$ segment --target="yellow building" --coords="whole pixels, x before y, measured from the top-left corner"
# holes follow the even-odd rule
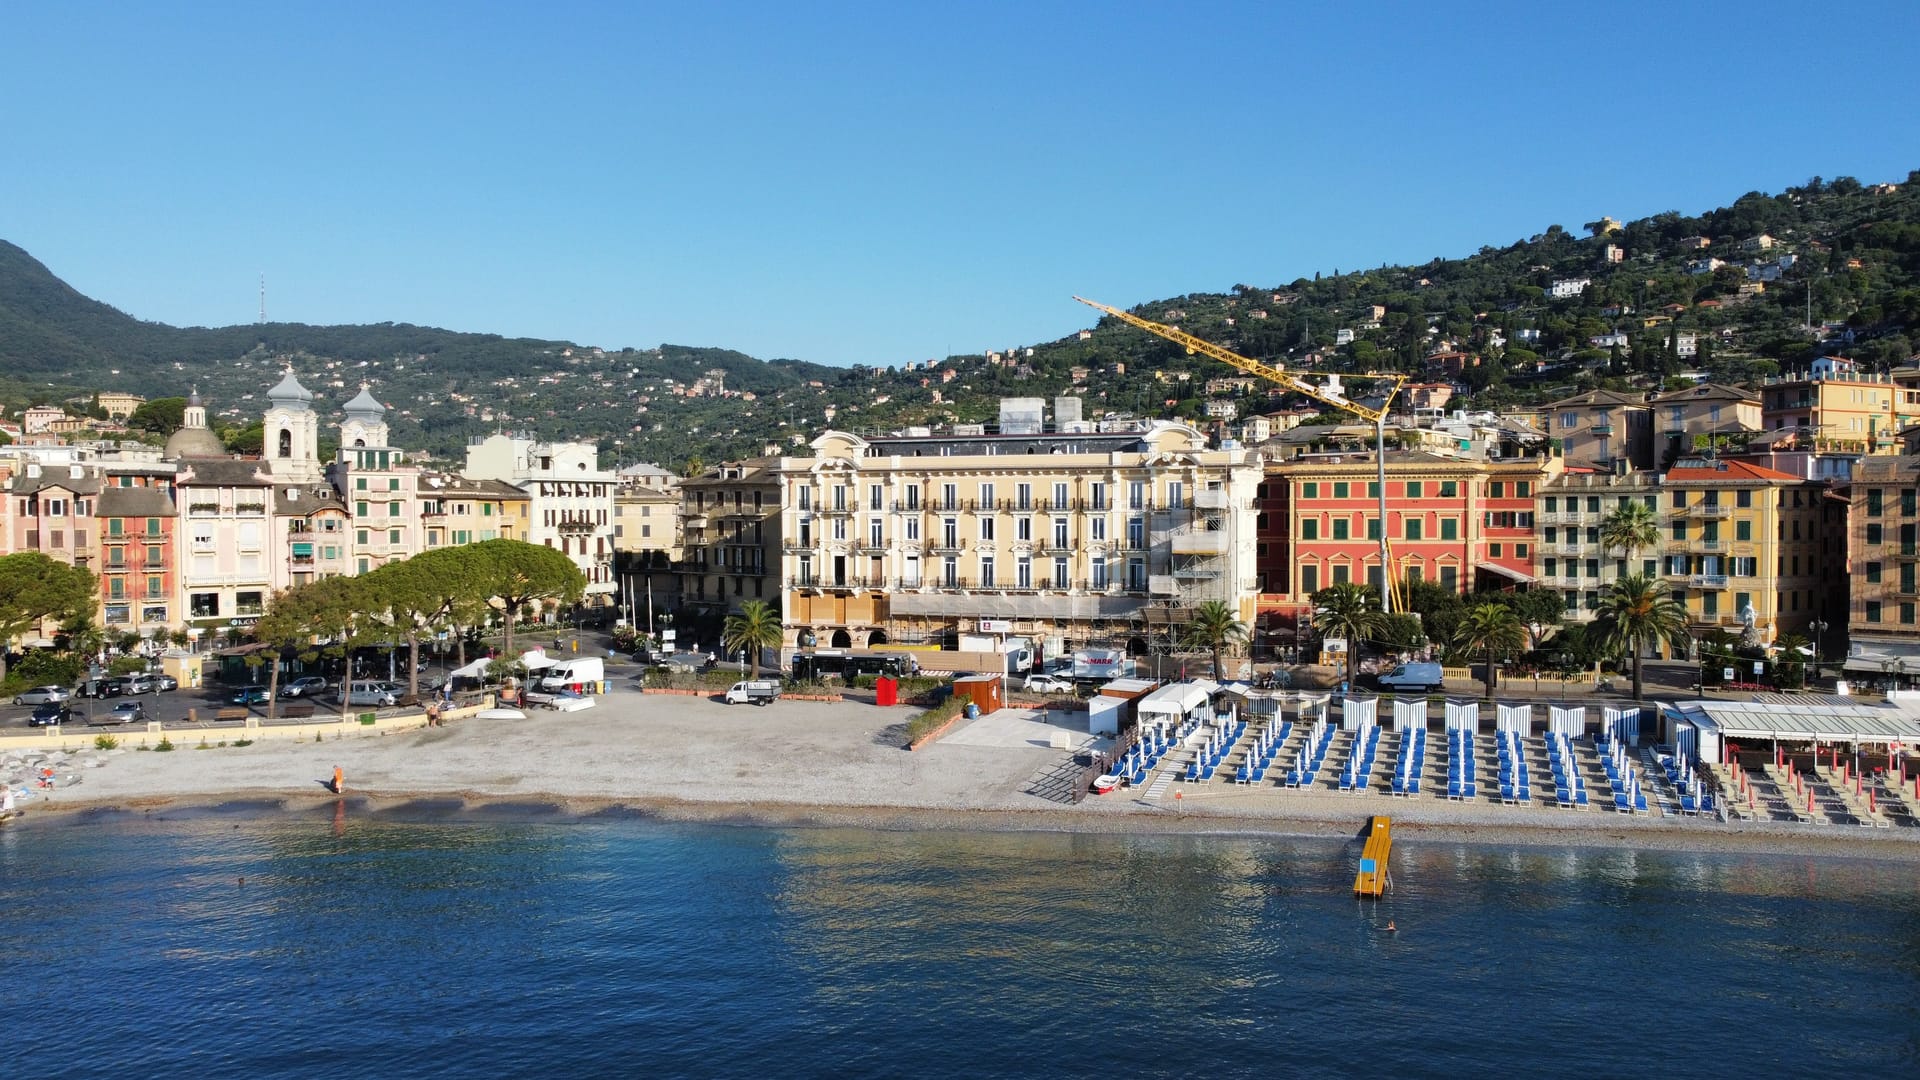
[[[1683,599],[1696,635],[1712,627],[1739,634],[1750,624],[1767,643],[1786,633],[1806,633],[1825,608],[1822,593],[1834,587],[1822,567],[1843,562],[1844,518],[1827,498],[1825,484],[1739,461],[1690,458],[1679,461],[1662,478],[1666,518],[1661,567],[1677,598]]]
[[[1194,606],[1205,600],[1225,601],[1251,626],[1258,586],[1253,504],[1263,473],[1258,457],[1245,450],[1209,450],[1204,434],[1184,424],[1157,422],[1135,431],[1063,434],[908,435],[867,438],[832,430],[812,440],[813,457],[780,459],[774,469],[780,492],[782,597],[788,648],[808,639],[825,648],[948,642],[963,632],[1056,638],[1056,647],[1123,647],[1136,656],[1166,644]]]
[[[1798,431],[1819,448],[1848,449],[1873,454],[1898,452],[1898,431],[1920,421],[1920,389],[1906,388],[1889,380],[1869,376],[1807,377],[1767,381],[1761,387],[1763,427],[1769,431]]]
[[[1850,566],[1846,630],[1849,643],[1845,670],[1856,675],[1920,675],[1920,553],[1920,458],[1882,456],[1863,459],[1854,468],[1847,553]]]
[[[527,540],[530,494],[513,485],[499,480],[477,480],[450,473],[424,473],[419,476],[418,491],[419,516],[427,550],[450,546],[461,546],[493,539]]]
[[[677,485],[624,484],[615,493],[613,547],[617,556],[645,555],[671,562],[679,561],[682,556],[681,506],[683,498]]]

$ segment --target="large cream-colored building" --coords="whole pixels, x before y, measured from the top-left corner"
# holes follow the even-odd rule
[[[1803,377],[1765,381],[1761,388],[1763,424],[1768,431],[1795,431],[1805,436],[1814,447],[1850,449],[1870,454],[1898,452],[1900,430],[1920,421],[1920,390],[1874,376],[1853,376],[1843,372],[1834,377]]]
[[[1067,649],[1083,643],[1123,647],[1137,655],[1159,646],[1202,600],[1224,600],[1251,626],[1258,586],[1253,503],[1263,472],[1258,456],[1245,450],[1209,450],[1203,433],[1183,424],[1160,422],[1139,431],[1070,434],[861,436],[830,430],[812,441],[813,457],[782,457],[772,468],[779,490],[782,598],[788,649],[810,641],[824,648],[946,643],[962,632],[1059,638]]]

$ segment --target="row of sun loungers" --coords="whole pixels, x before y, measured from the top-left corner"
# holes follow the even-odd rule
[[[1417,729],[1402,736],[1401,750],[1396,765],[1391,790],[1395,796],[1409,796],[1419,794],[1422,777],[1424,773],[1424,758],[1426,734],[1425,729]]]
[[[1226,728],[1210,732],[1201,746],[1194,762],[1188,765],[1184,778],[1187,782],[1202,782],[1212,779],[1223,758],[1244,733],[1247,725],[1246,720],[1239,720]]]
[[[1589,798],[1570,739],[1563,733],[1553,733],[1548,736],[1547,747],[1550,768],[1554,782],[1556,802],[1562,808],[1575,808],[1582,811],[1590,810]]]
[[[1325,720],[1317,721],[1305,743],[1297,753],[1295,767],[1284,776],[1284,785],[1290,788],[1310,787],[1314,784],[1332,740],[1334,730]]]
[[[1449,800],[1464,800],[1477,798],[1477,787],[1475,779],[1475,738],[1472,732],[1456,728],[1449,731],[1447,796]]]
[[[1607,773],[1615,810],[1619,812],[1648,813],[1648,803],[1640,784],[1639,776],[1628,758],[1624,742],[1618,738],[1608,739],[1603,736],[1598,741],[1603,765]]]
[[[1277,727],[1269,726],[1260,730],[1248,747],[1246,758],[1236,772],[1235,781],[1241,784],[1254,784],[1263,783],[1267,772],[1282,745],[1291,737],[1293,725],[1290,721],[1281,724]]]
[[[1499,788],[1502,802],[1509,804],[1531,802],[1530,778],[1520,737],[1516,732],[1503,730],[1496,733],[1496,746]]]
[[[1346,766],[1339,776],[1339,790],[1365,792],[1374,762],[1381,730],[1378,725],[1366,724],[1354,733],[1353,745]]]

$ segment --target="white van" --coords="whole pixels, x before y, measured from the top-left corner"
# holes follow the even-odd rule
[[[596,692],[599,683],[605,679],[604,659],[599,657],[580,657],[558,662],[540,672],[539,689],[551,692],[557,691],[579,684],[589,693]]]
[[[398,704],[400,691],[394,688],[393,684],[379,681],[352,681],[347,690],[346,704],[350,706],[364,706],[389,707]]]

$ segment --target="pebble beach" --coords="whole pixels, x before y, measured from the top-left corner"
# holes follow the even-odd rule
[[[905,725],[913,710],[849,702],[782,701],[768,707],[726,706],[713,699],[617,691],[582,713],[529,712],[524,720],[468,718],[376,737],[345,728],[319,742],[261,738],[239,747],[235,729],[169,728],[172,752],[135,749],[140,737],[123,738],[118,748],[56,752],[0,749],[0,777],[15,790],[25,827],[106,813],[183,813],[222,807],[296,813],[343,803],[354,813],[437,817],[475,811],[540,818],[628,814],[664,819],[894,829],[947,829],[1354,836],[1374,814],[1392,815],[1399,837],[1503,844],[1819,854],[1920,861],[1920,828],[1874,830],[1550,809],[1367,794],[1193,785],[1153,802],[1128,789],[1073,804],[1059,796],[1073,753],[1051,746],[1043,714],[1015,710],[963,724],[920,750],[906,750]],[[343,797],[327,788],[337,766],[346,779]],[[56,779],[50,790],[33,784],[49,768]]]

